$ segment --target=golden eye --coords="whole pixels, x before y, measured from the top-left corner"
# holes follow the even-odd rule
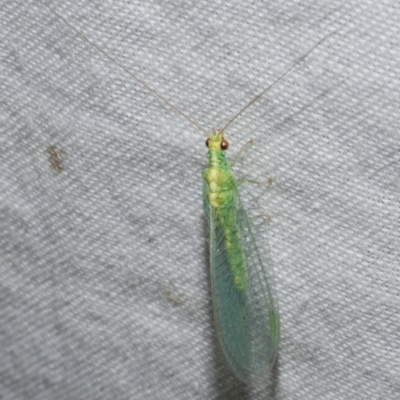
[[[209,147],[209,137],[205,142],[206,146]]]
[[[229,145],[229,144],[226,140],[222,140],[220,146],[222,151],[223,150],[224,150],[228,149]]]

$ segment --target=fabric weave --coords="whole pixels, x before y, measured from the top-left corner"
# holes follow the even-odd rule
[[[208,131],[223,127],[234,114],[283,73],[324,36],[336,31],[230,126],[225,135],[231,145],[226,155],[231,159],[250,138],[254,141],[236,168],[238,175],[260,180],[272,179],[272,185],[253,188],[267,219],[282,326],[279,357],[271,378],[259,388],[249,389],[237,382],[225,365],[216,338],[213,322],[201,195],[201,172],[206,164],[205,135],[88,44],[36,0],[5,1],[0,8],[0,99],[0,188],[0,327],[0,399],[227,399],[398,399],[400,395],[400,239],[400,136],[399,129],[400,67],[400,7],[393,1],[267,1],[245,2],[228,1],[164,2],[48,0],[58,13],[141,79]]]

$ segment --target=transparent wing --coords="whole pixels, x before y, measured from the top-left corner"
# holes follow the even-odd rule
[[[208,190],[206,181],[204,181],[204,206],[209,234],[209,251],[214,315],[217,333],[221,346],[230,366],[237,377],[248,384],[255,385],[266,377],[274,362],[279,344],[279,316],[273,284],[272,264],[268,244],[265,219],[261,215],[259,208],[250,194],[245,191],[241,190],[248,212],[246,212],[238,192],[234,190],[233,201],[224,212],[232,212],[236,213],[237,230],[241,241],[245,260],[247,275],[247,283],[245,291],[240,291],[235,287],[231,268],[226,250],[224,228],[214,209],[210,204],[206,195]]]

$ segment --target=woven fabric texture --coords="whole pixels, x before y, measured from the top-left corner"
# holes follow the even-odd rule
[[[226,156],[231,159],[250,138],[253,142],[236,169],[237,174],[259,180],[271,179],[271,185],[251,187],[267,220],[282,326],[279,357],[270,378],[259,388],[246,388],[232,376],[221,355],[214,330],[202,205],[202,170],[206,165],[205,135],[75,33],[38,0],[3,1],[0,10],[0,154],[0,398],[5,400],[120,399],[217,399],[222,400],[287,399],[400,399],[400,114],[400,7],[397,2],[377,1],[207,1],[47,0],[56,12],[207,131],[223,127],[242,107],[292,66],[320,40],[327,38],[308,56],[233,122],[225,134],[231,145]]]

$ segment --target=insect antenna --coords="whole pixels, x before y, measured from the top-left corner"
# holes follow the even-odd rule
[[[147,89],[156,97],[172,109],[197,128],[208,136],[208,132],[188,116],[182,111],[175,106],[168,100],[145,82],[138,77],[120,62],[115,59],[97,44],[89,39],[89,38],[70,23],[61,15],[43,0],[37,0],[40,2],[52,13],[70,28],[79,36],[121,69],[135,80],[140,84]]]
[[[103,49],[75,27],[65,18],[43,0],[37,0],[41,3],[53,14],[85,41],[107,58],[149,91],[157,98],[185,119],[191,124],[204,133],[209,136],[208,132],[191,118],[173,104],[144,81],[138,77],[124,65],[110,55]],[[253,104],[257,101],[276,84],[281,80],[299,64],[323,42],[338,31],[334,31],[324,37],[302,56],[288,69],[254,98],[236,114],[232,117],[224,127],[220,131],[224,132],[232,123],[236,119]]]
[[[256,102],[267,92],[276,84],[281,80],[288,74],[298,65],[303,61],[321,44],[328,38],[338,31],[333,31],[327,35],[318,42],[303,55],[288,69],[282,74],[274,81],[261,92],[256,96],[236,114],[235,114],[221,130],[221,131],[225,131],[231,124],[235,120],[253,104]]]

